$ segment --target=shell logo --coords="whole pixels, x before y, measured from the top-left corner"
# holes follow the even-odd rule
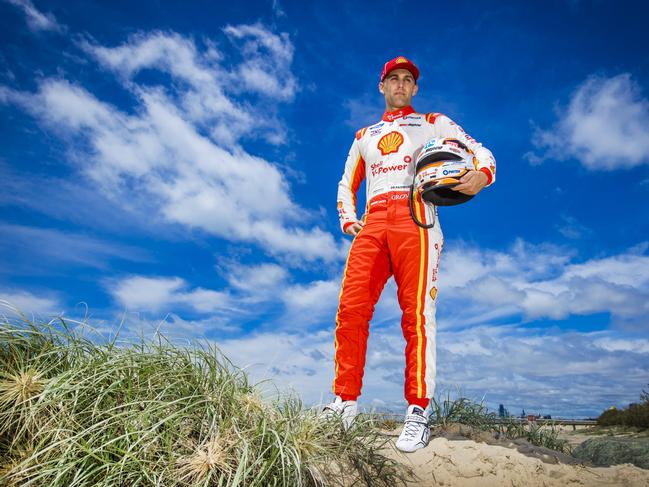
[[[338,209],[342,209],[343,208],[343,204],[342,201],[338,201],[337,203],[337,207]]]
[[[407,63],[408,62],[406,58],[402,56],[397,58],[395,64]]]
[[[436,299],[437,293],[437,289],[436,287],[432,287],[430,293],[431,298],[434,300]]]
[[[381,152],[382,155],[386,155],[397,152],[404,141],[403,135],[399,132],[393,131],[383,136],[378,142],[377,147]]]

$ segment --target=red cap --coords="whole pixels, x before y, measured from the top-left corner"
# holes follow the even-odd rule
[[[384,67],[381,74],[381,81],[383,81],[388,74],[392,71],[396,69],[406,69],[410,71],[416,82],[419,76],[419,69],[411,61],[406,58],[402,56],[399,56],[385,63]]]

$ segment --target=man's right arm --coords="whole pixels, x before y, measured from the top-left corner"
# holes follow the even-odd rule
[[[360,152],[359,141],[364,133],[364,129],[358,131],[349,152],[342,177],[338,185],[337,204],[339,218],[342,231],[346,233],[352,225],[358,222],[356,210],[356,195],[361,183],[365,177],[365,162]]]

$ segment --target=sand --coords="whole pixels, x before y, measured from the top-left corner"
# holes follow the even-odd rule
[[[416,452],[408,454],[402,453],[393,448],[385,451],[391,457],[397,459],[413,469],[419,479],[408,484],[414,486],[460,486],[464,487],[481,486],[553,486],[649,486],[649,471],[628,464],[618,465],[606,468],[545,462],[538,458],[525,455],[513,448],[466,440],[451,440],[441,437],[433,438],[427,447]]]

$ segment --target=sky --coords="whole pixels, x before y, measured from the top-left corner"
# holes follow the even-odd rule
[[[443,112],[492,151],[497,161],[497,181],[467,204],[439,210],[446,243],[441,261],[437,310],[437,393],[483,400],[493,411],[502,403],[511,412],[550,414],[556,417],[594,417],[606,408],[635,402],[649,382],[649,56],[645,19],[649,9],[641,2],[571,1],[517,2],[287,2],[52,2],[37,0],[0,0],[0,295],[5,316],[15,316],[14,308],[43,321],[60,315],[74,323],[85,322],[104,335],[153,337],[157,329],[177,342],[211,341],[256,381],[271,379],[282,390],[296,391],[308,405],[330,401],[333,375],[333,335],[343,267],[352,240],[340,231],[336,209],[337,186],[355,131],[378,121],[386,107],[377,87],[383,62],[402,54],[420,66],[419,91],[412,104],[418,112]],[[372,319],[361,407],[397,411],[403,410],[404,343],[394,280],[389,280]],[[359,211],[365,206],[364,184],[359,193]]]

